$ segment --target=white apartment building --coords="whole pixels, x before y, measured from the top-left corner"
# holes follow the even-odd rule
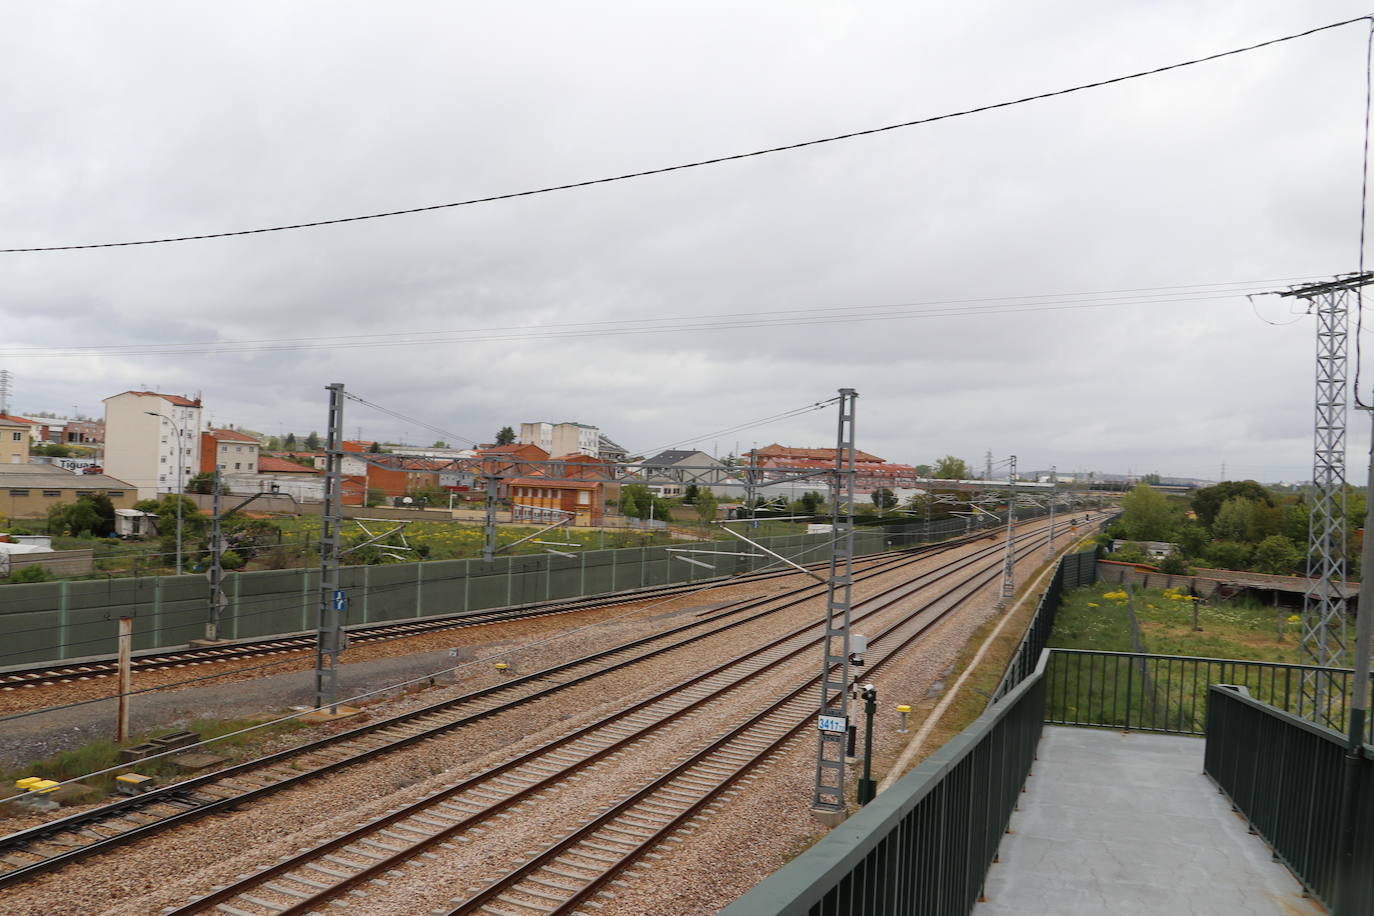
[[[582,454],[598,458],[600,439],[600,433],[597,427],[571,422],[552,424],[545,422],[521,423],[518,443],[537,445],[554,457],[572,454]]]
[[[201,402],[180,396],[146,391],[128,391],[105,399],[105,427],[104,472],[136,486],[140,499],[155,498],[161,494],[182,491],[189,480],[199,471],[201,447]]]

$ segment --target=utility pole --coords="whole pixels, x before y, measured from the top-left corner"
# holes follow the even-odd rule
[[[485,478],[486,485],[485,504],[483,560],[490,561],[494,559],[497,546],[497,502],[499,478],[495,474],[493,469],[488,468]]]
[[[745,496],[746,504],[749,508],[751,521],[750,529],[758,529],[757,512],[759,474],[757,466],[757,442],[749,455],[749,462],[745,474]]]
[[[1057,492],[1057,466],[1051,465],[1051,490],[1049,500],[1049,523],[1047,549],[1047,559],[1053,559],[1054,553],[1056,496]]]
[[[1323,667],[1347,667],[1350,659],[1346,628],[1346,612],[1344,595],[1346,540],[1345,517],[1345,477],[1347,397],[1348,299],[1351,293],[1374,281],[1374,274],[1366,273],[1295,288],[1279,295],[1304,299],[1316,319],[1316,373],[1313,469],[1314,499],[1310,515],[1306,587],[1301,625],[1301,659],[1307,664]],[[1304,674],[1299,713],[1321,724],[1336,725],[1337,716],[1332,713],[1344,706],[1340,683],[1321,671]]]
[[[10,410],[10,406],[12,379],[11,373],[6,369],[0,369],[0,414],[8,414]]]
[[[984,480],[991,480],[992,474],[992,464],[993,458],[991,448],[985,452],[985,461]]]
[[[331,383],[327,388],[329,395],[323,502],[321,513],[320,559],[321,565],[315,669],[315,709],[329,705],[331,715],[337,713],[338,663],[340,653],[346,647],[343,628],[343,621],[346,605],[344,594],[339,588],[339,531],[341,524],[342,445],[343,425],[344,383]]]
[[[812,811],[819,820],[832,826],[842,822],[847,812],[845,792],[845,755],[849,713],[850,649],[850,625],[853,561],[853,520],[855,477],[855,409],[857,394],[854,389],[839,389],[837,435],[833,476],[832,548],[830,561],[818,722],[818,740]]]
[[[1006,544],[1000,597],[995,606],[999,609],[1004,609],[1015,595],[1013,530],[1016,518],[1015,504],[1016,500],[1015,486],[1016,476],[1016,455],[1011,455],[1009,461],[1008,496],[1008,504],[1006,526]]]
[[[219,467],[217,463],[214,472],[212,495],[212,519],[210,545],[211,549],[210,565],[207,574],[209,580],[210,600],[209,616],[206,627],[205,640],[212,643],[219,640],[219,625],[222,612],[227,603],[223,587],[223,569],[221,563],[221,558],[224,551],[222,524],[222,491]]]

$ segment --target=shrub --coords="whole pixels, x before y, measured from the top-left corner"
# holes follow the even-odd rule
[[[238,553],[232,550],[227,550],[220,556],[220,565],[222,569],[229,570],[237,570],[243,568],[246,564],[246,560]]]
[[[35,583],[47,581],[50,577],[45,567],[38,565],[29,565],[21,568],[9,577],[9,581],[14,584],[23,583]]]

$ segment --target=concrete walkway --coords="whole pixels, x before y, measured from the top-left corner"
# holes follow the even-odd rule
[[[986,882],[987,902],[976,905],[974,916],[1071,916],[1075,914],[1155,914],[1211,916],[1312,916],[1326,912],[1315,902],[1302,897],[1299,884],[1283,865],[1273,862],[1267,844],[1254,835],[1202,771],[1204,742],[1197,738],[1046,726],[1034,771],[1001,845],[1000,861],[992,866]]]

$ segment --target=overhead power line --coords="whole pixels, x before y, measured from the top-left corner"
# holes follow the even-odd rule
[[[1276,283],[1308,278],[1282,278],[1276,279],[1086,292],[935,300],[873,305],[854,305],[722,313],[514,326],[397,332],[343,336],[206,341],[164,344],[48,348],[44,347],[0,347],[0,358],[37,357],[187,355],[317,350],[324,351],[482,343],[486,342],[584,338],[700,331],[737,330],[874,321],[980,316],[990,314],[1165,305],[1229,299],[1266,290]]]
[[[315,220],[248,229],[123,241],[45,246],[1,248],[0,253],[17,253],[141,246],[262,234],[401,216],[431,211],[456,208],[595,186],[797,150],[909,128],[1039,101],[1152,76],[1233,56],[1300,39],[1362,21],[1374,21],[1374,15],[1364,15],[1236,48],[1149,69],[1027,96],[902,122],[760,149],[597,178],[519,191],[360,215]]]

